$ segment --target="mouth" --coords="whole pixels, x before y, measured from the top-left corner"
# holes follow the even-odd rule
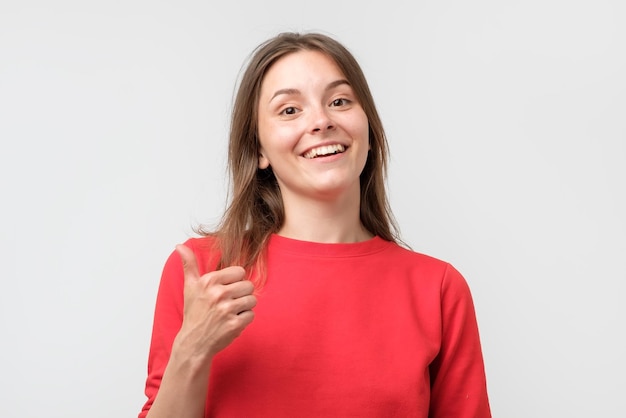
[[[303,157],[307,159],[312,159],[332,155],[343,153],[347,148],[346,146],[339,144],[335,144],[331,145],[326,145],[311,149],[303,154]]]

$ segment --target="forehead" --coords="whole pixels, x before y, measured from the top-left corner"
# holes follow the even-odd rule
[[[300,50],[281,57],[269,67],[264,76],[261,85],[262,91],[271,84],[275,87],[294,87],[289,85],[290,83],[294,84],[316,81],[322,82],[328,80],[345,79],[346,77],[337,64],[330,56],[320,51],[314,50]]]

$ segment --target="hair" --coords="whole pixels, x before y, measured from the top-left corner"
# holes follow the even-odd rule
[[[367,230],[385,240],[400,243],[399,231],[390,207],[385,188],[389,150],[384,129],[363,71],[350,51],[339,42],[326,35],[318,33],[303,33],[285,32],[267,40],[252,51],[239,82],[232,110],[228,153],[229,187],[230,201],[216,230],[211,232],[201,227],[200,234],[215,236],[220,255],[219,268],[238,264],[249,270],[260,270],[264,274],[264,251],[270,235],[278,231],[284,222],[285,215],[280,189],[271,167],[264,169],[258,167],[260,148],[258,133],[258,106],[261,87],[265,75],[274,63],[284,56],[304,50],[322,52],[332,59],[345,75],[366,115],[369,123],[369,135],[370,149],[365,166],[360,176],[360,220]]]

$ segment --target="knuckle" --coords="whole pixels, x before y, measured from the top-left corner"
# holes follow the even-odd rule
[[[253,292],[255,288],[253,283],[250,281],[246,281],[244,282],[243,282],[247,291],[247,293],[251,293]]]
[[[251,307],[255,307],[257,304],[258,300],[255,295],[250,295],[249,298],[249,303]]]
[[[239,319],[241,326],[242,330],[244,328],[252,322],[255,316],[254,312],[250,310],[243,313],[245,314],[239,315]]]
[[[234,274],[241,275],[241,276],[245,275],[245,270],[243,267],[239,266],[232,266],[228,268],[231,269]]]
[[[231,284],[225,284],[215,283],[208,286],[216,299],[221,301],[225,301],[231,299],[236,290],[236,288]]]
[[[209,300],[212,300],[218,302],[223,298],[223,292],[216,286],[209,286],[206,290],[206,294]]]
[[[217,271],[214,271],[207,273],[202,277],[205,282],[209,285],[212,285],[216,283],[219,277],[219,275]]]
[[[243,325],[238,317],[235,317],[227,323],[225,327],[227,331],[227,333],[232,335],[235,336],[239,335],[243,329]]]
[[[216,310],[220,316],[225,317],[231,314],[232,312],[232,303],[228,301],[225,301],[220,303],[216,305]]]

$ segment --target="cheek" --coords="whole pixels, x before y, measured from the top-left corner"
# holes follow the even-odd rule
[[[364,114],[361,118],[358,118],[355,122],[352,127],[352,131],[355,138],[359,138],[360,141],[366,144],[369,150],[369,124],[367,119]]]
[[[299,130],[293,125],[276,125],[272,126],[266,126],[265,129],[259,129],[259,139],[261,147],[269,154],[291,151],[297,145],[300,138]]]
[[[290,130],[280,127],[266,125],[262,127],[260,125],[258,130],[260,150],[259,163],[259,167],[263,169],[271,165],[275,167],[281,164],[281,160],[288,154],[292,152],[294,145],[297,141],[293,140],[294,136]]]
[[[369,136],[369,124],[367,119],[364,114],[362,118],[358,124],[358,128],[356,128],[355,136],[357,136],[360,140],[361,148],[364,154],[363,159],[366,160],[368,154],[371,149],[371,146]]]

